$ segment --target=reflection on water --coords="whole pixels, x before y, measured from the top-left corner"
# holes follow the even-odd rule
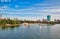
[[[47,34],[47,39],[51,38],[50,37],[50,31],[51,33],[50,29],[51,31],[51,26],[47,26],[47,31],[46,36]]]
[[[60,38],[60,34],[59,33],[60,33],[60,30],[57,29],[60,28],[58,25],[50,26],[50,25],[47,25],[47,26],[42,26],[38,24],[33,24],[34,25],[24,26],[24,25],[21,25],[17,27],[3,27],[2,28],[0,27],[0,39],[55,39],[56,38],[56,39],[59,39]],[[56,33],[54,34],[54,33]],[[56,26],[57,26],[57,27]],[[55,35],[56,34],[56,35]]]

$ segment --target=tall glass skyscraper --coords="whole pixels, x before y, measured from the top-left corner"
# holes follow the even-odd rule
[[[48,22],[49,20],[50,22],[51,17],[49,14],[47,17]]]

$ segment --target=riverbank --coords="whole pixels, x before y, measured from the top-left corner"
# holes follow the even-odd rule
[[[19,24],[7,24],[3,25],[0,25],[0,27],[13,27],[21,25]]]

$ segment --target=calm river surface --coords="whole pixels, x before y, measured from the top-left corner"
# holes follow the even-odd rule
[[[0,26],[0,39],[60,39],[60,24],[58,24],[51,26],[41,26],[37,24],[35,24],[27,26],[21,25],[18,27],[14,27],[2,28]]]

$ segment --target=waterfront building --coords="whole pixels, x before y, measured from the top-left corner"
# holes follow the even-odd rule
[[[34,21],[36,22],[42,22],[39,20],[41,19]]]
[[[60,20],[59,19],[55,19],[55,22],[60,22]]]
[[[47,19],[42,19],[42,22],[47,22]]]

